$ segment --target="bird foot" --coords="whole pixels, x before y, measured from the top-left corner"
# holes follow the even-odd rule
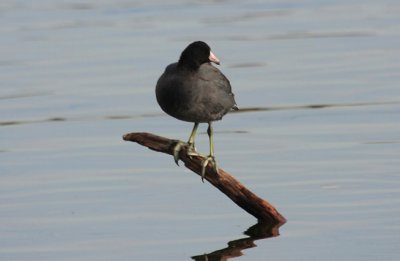
[[[213,167],[213,170],[217,173],[218,173],[218,169],[217,164],[215,160],[215,157],[211,155],[210,155],[206,157],[207,158],[203,160],[201,164],[202,165],[202,169],[201,174],[202,181],[204,184],[205,172],[205,171],[207,167],[209,162],[211,162]]]
[[[188,144],[182,141],[177,141],[177,142],[173,149],[173,155],[175,163],[179,166],[179,162],[178,164],[179,158],[179,153],[182,147],[187,145]]]
[[[197,152],[195,147],[194,144],[195,143],[188,143],[188,147],[187,154],[191,159],[193,155],[194,156],[203,156],[198,152]]]
[[[195,148],[193,143],[188,143],[181,141],[177,141],[177,142],[173,149],[173,155],[175,163],[179,166],[179,153],[183,146],[188,146],[187,153],[188,157],[195,156],[200,156],[204,157],[204,156],[197,152]],[[216,161],[214,156],[210,155],[209,155],[205,157],[205,158],[201,163],[202,168],[201,173],[201,178],[203,183],[204,183],[205,173],[207,167],[209,163],[211,163],[214,171],[218,174],[218,169]]]
[[[182,141],[177,141],[177,142],[174,148],[173,149],[173,155],[175,163],[179,166],[179,162],[178,164],[179,158],[179,153],[183,146],[188,146],[187,153],[187,154],[190,158],[193,156],[203,156],[195,150],[197,149],[195,148],[193,143],[186,143]]]

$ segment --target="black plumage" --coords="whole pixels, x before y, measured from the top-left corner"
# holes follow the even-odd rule
[[[236,104],[229,80],[215,67],[211,63],[219,64],[219,60],[211,51],[210,47],[204,42],[198,41],[190,44],[182,53],[178,62],[168,65],[158,81],[156,87],[156,95],[157,101],[164,112],[180,120],[195,123],[188,142],[190,155],[198,155],[194,146],[194,142],[197,128],[199,123],[209,123],[208,132],[210,143],[210,154],[203,163],[203,169],[202,174],[204,178],[204,170],[208,162],[212,162],[216,171],[217,169],[214,156],[213,133],[211,123],[217,120],[221,120],[226,113],[233,109],[237,109]],[[174,153],[174,158],[177,163],[179,151],[183,143],[179,143],[175,146]]]
[[[229,80],[221,73],[219,69],[211,65],[209,58],[210,54],[210,49],[207,44],[200,42],[194,42],[185,49],[182,54],[179,62],[170,64],[166,69],[159,79],[156,86],[156,95],[158,103],[164,112],[180,120],[191,122],[207,123],[213,121],[219,120],[229,111],[236,108],[236,105]]]

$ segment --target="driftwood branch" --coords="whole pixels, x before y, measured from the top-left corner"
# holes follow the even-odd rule
[[[209,163],[206,169],[205,179],[217,188],[243,209],[260,221],[278,224],[284,224],[286,220],[271,204],[257,196],[232,176],[219,167],[218,172],[214,171],[212,165]],[[178,141],[162,137],[149,133],[128,133],[123,136],[124,141],[129,141],[136,142],[153,150],[168,154],[173,155],[173,149]],[[183,146],[179,154],[180,159],[184,162],[186,167],[201,176],[201,162],[205,159],[201,156],[187,156],[187,146]]]

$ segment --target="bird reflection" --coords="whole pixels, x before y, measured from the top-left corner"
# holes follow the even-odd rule
[[[267,238],[279,236],[279,227],[283,224],[277,224],[262,222],[258,222],[258,223],[248,228],[243,234],[250,236],[248,237],[242,238],[227,242],[228,247],[221,249],[205,254],[190,257],[194,260],[199,261],[222,261],[241,256],[243,255],[242,250],[250,248],[256,247],[254,241]]]

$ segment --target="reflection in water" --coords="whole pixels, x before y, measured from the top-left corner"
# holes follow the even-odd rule
[[[211,252],[211,253],[194,256],[192,256],[192,259],[198,261],[216,261],[229,260],[227,259],[238,257],[243,255],[242,250],[250,248],[256,247],[254,241],[267,238],[275,237],[279,235],[279,228],[281,224],[266,223],[260,222],[245,230],[244,234],[250,236],[248,237],[242,238],[227,242],[228,247]]]

